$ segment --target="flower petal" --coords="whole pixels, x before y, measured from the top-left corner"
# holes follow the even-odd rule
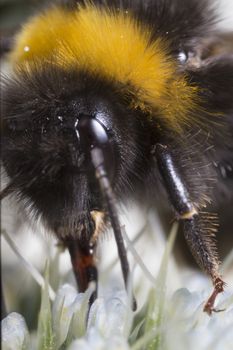
[[[2,349],[5,350],[22,350],[26,349],[29,342],[29,334],[27,326],[23,316],[15,312],[11,312],[7,317],[3,319],[1,323],[2,327]]]

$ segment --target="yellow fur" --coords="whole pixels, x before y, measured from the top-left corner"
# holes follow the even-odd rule
[[[34,62],[51,63],[67,68],[71,66],[86,70],[91,73],[96,73],[107,79],[112,79],[122,84],[122,88],[135,95],[132,106],[142,108],[153,113],[154,109],[159,110],[163,117],[173,128],[178,130],[186,120],[188,113],[195,105],[196,93],[196,88],[189,85],[184,76],[177,72],[176,62],[171,59],[167,53],[166,44],[159,38],[152,43],[150,41],[150,28],[138,24],[129,13],[99,9],[89,2],[83,7],[79,7],[76,11],[67,12],[55,6],[43,14],[32,19],[24,28],[17,39],[15,49],[12,54],[12,59],[16,66],[22,66],[33,67]]]

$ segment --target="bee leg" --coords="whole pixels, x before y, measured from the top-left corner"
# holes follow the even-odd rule
[[[216,216],[206,213],[200,212],[198,209],[198,203],[194,204],[190,195],[189,190],[184,181],[169,149],[168,146],[158,144],[155,148],[155,154],[157,161],[159,170],[165,184],[172,204],[183,227],[184,235],[192,253],[197,262],[200,266],[211,278],[214,286],[214,290],[204,307],[204,311],[210,315],[213,311],[218,311],[214,309],[215,299],[219,293],[223,292],[224,288],[224,283],[219,273],[219,262],[216,248],[214,240],[214,235],[216,231],[216,223],[214,222]]]
[[[65,243],[69,251],[73,268],[74,273],[76,280],[78,286],[79,292],[85,292],[91,282],[95,282],[95,289],[92,294],[90,298],[89,303],[90,307],[97,297],[98,278],[98,274],[97,269],[95,263],[95,246],[92,242],[84,240],[77,239],[73,239],[69,240],[66,240]]]
[[[214,289],[211,295],[205,304],[203,310],[210,315],[213,311],[216,312],[222,310],[216,310],[214,307],[215,300],[218,294],[224,291],[224,286],[225,284],[221,277],[219,273],[219,262],[215,245],[214,236],[214,232],[215,230],[213,226],[211,228],[211,223],[210,219],[214,220],[214,217],[209,219],[206,213],[198,213],[187,219],[183,219],[181,217],[184,234],[187,242],[196,260],[200,266],[206,273],[210,275],[214,286]]]

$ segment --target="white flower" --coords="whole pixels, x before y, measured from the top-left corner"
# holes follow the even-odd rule
[[[233,296],[230,291],[231,285],[227,288],[225,293],[218,295],[216,309],[227,309],[223,312],[215,313],[210,317],[203,312],[203,306],[211,290],[208,279],[197,273],[189,270],[189,278],[179,269],[180,285],[196,291],[192,292],[185,288],[177,290],[170,298],[170,291],[176,290],[176,284],[174,287],[174,273],[169,274],[168,263],[171,249],[174,239],[175,230],[171,235],[161,263],[158,276],[154,278],[153,288],[146,299],[144,307],[138,310],[135,319],[131,307],[131,302],[125,290],[121,291],[115,289],[110,295],[103,288],[103,297],[97,298],[89,311],[89,300],[94,288],[93,284],[85,293],[77,293],[76,288],[67,284],[62,286],[58,291],[50,314],[50,304],[48,292],[48,282],[42,294],[42,303],[39,321],[39,326],[34,348],[32,345],[32,337],[29,345],[29,335],[23,317],[15,313],[11,314],[2,321],[2,341],[3,350],[27,350],[38,349],[38,345],[42,344],[41,350],[45,349],[44,344],[49,344],[51,350],[63,349],[68,350],[139,350],[151,349],[164,350],[233,350]],[[143,270],[137,290],[133,284],[137,297],[141,290],[145,289],[145,282],[148,276],[137,254],[134,259]],[[142,261],[145,255],[141,254]]]
[[[203,311],[203,301],[206,299],[204,295],[206,293],[191,293],[186,289],[181,289],[176,291],[168,305],[167,317],[166,318],[167,323],[164,332],[164,341],[167,349],[180,350],[197,350],[233,350],[233,308],[231,308],[222,312],[214,313],[210,317],[205,313]],[[221,297],[226,299],[227,293]],[[218,305],[216,307],[218,310]]]
[[[23,350],[27,348],[29,341],[29,336],[28,329],[25,322],[24,318],[19,314],[15,312],[11,312],[7,317],[3,319],[1,323],[2,331],[2,349],[5,350]]]
[[[131,310],[129,300],[125,291],[117,291],[105,298],[98,298],[92,306],[89,314],[87,330],[85,337],[75,341],[70,345],[69,350],[110,350],[129,350],[129,346],[127,341],[132,324],[133,314]]]
[[[96,328],[92,327],[89,331],[85,339],[83,339],[77,340],[72,343],[68,349],[69,350],[110,350],[108,349],[115,350],[130,350],[129,346],[127,342],[127,339],[122,336],[118,336],[114,335],[110,338],[106,339],[103,335],[102,336]]]
[[[108,297],[102,298],[98,298],[92,306],[90,312],[88,322],[88,328],[87,332],[93,327],[95,327],[105,339],[112,337],[114,335],[119,336],[123,336],[128,337],[132,325],[133,313],[130,306],[130,302],[128,297],[125,291],[116,291]]]
[[[77,338],[84,335],[86,326],[86,315],[88,307],[88,303],[91,291],[90,289],[85,293],[77,293],[76,289],[72,285],[65,284],[58,290],[53,306],[52,310],[53,328],[57,349],[63,344],[67,337],[68,333],[70,329],[74,329],[75,334],[73,335]]]

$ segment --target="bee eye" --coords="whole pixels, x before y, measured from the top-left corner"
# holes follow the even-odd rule
[[[181,51],[179,52],[177,57],[179,62],[183,64],[188,60],[188,55],[185,51]]]

